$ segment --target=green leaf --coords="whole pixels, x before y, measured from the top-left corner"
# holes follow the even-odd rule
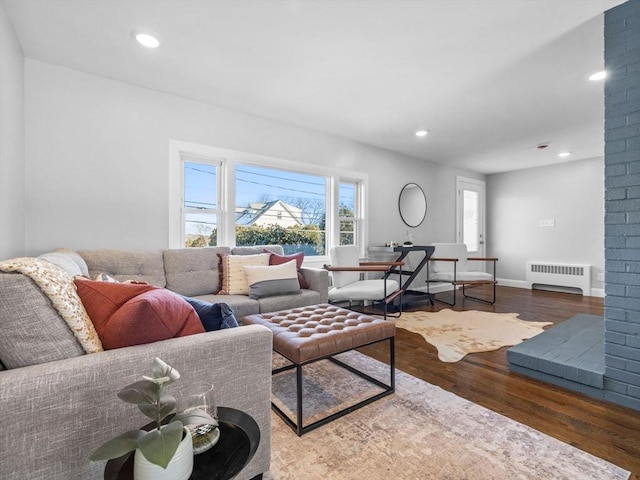
[[[172,413],[176,406],[176,400],[173,396],[169,395],[162,395],[160,399],[160,404],[161,408],[159,410],[159,416],[161,420],[168,416],[171,412]]]
[[[186,425],[200,425],[205,424],[218,426],[218,422],[212,417],[203,410],[199,409],[194,409],[196,410],[191,410],[187,413],[180,413],[175,416],[171,421],[179,421]]]
[[[110,440],[105,443],[91,454],[89,458],[93,461],[112,459],[117,458],[129,452],[138,448],[138,442],[147,432],[140,430],[132,430]]]
[[[149,380],[140,380],[123,388],[123,389],[118,392],[117,396],[125,402],[138,405],[141,404],[154,404],[159,393],[160,389],[159,385]]]
[[[152,404],[138,404],[138,409],[147,417],[155,421],[157,417],[156,418],[157,409],[156,405]]]
[[[153,420],[159,419],[161,421],[174,411],[176,405],[176,401],[174,397],[170,395],[163,395],[160,399],[159,405],[151,404],[139,404],[138,407],[139,409],[144,415]]]
[[[146,458],[150,462],[164,468],[166,468],[176,451],[182,439],[183,427],[180,422],[172,422],[158,430],[154,430],[148,433],[138,441],[138,447]]]
[[[161,393],[159,403],[165,405],[169,405],[173,408],[175,408],[176,404],[176,399],[173,395],[167,394],[162,394]]]

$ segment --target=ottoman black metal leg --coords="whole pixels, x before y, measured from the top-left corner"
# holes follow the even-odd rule
[[[395,391],[395,336],[390,338],[372,342],[370,345],[384,341],[389,341],[389,365],[390,369],[389,384],[384,383],[353,367],[331,356],[324,357],[304,364],[297,364],[289,365],[273,370],[274,374],[294,368],[296,369],[296,418],[297,422],[294,423],[285,412],[272,402],[272,407],[276,414],[300,436],[309,431],[319,427],[388,395]],[[327,359],[347,370],[376,385],[382,389],[382,391],[368,398],[305,426],[303,422],[303,402],[302,367],[323,359]],[[337,352],[336,354],[345,352]]]

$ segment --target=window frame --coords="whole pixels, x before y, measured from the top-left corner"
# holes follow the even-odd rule
[[[340,183],[354,183],[356,187],[356,210],[354,218],[356,225],[356,244],[364,257],[368,238],[368,227],[367,214],[369,174],[335,167],[331,167],[288,160],[174,140],[170,140],[169,203],[169,248],[185,248],[185,225],[183,212],[184,200],[184,159],[193,160],[203,159],[203,163],[219,165],[218,186],[218,202],[217,233],[218,245],[235,247],[235,185],[236,181],[235,174],[236,165],[243,164],[323,176],[327,179],[325,255],[309,257],[310,263],[321,263],[327,261],[329,249],[340,244],[339,189]]]

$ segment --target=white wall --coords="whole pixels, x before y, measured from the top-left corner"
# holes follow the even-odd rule
[[[499,277],[517,282],[525,281],[527,260],[588,264],[592,265],[592,289],[603,290],[603,282],[597,280],[597,274],[604,271],[604,165],[602,157],[549,166],[487,176],[488,238],[492,239],[487,254],[498,256]],[[554,219],[555,228],[539,227],[541,219]]]
[[[6,14],[4,4],[0,1],[0,259],[24,255],[25,249],[25,160],[24,89],[24,59],[21,48],[9,19]]]
[[[20,140],[24,135],[19,122],[2,123],[2,168],[10,174],[0,175],[2,207],[0,221],[3,248],[0,259],[19,254],[35,255],[59,246],[81,249],[98,248],[157,249],[169,247],[169,140],[173,139],[314,164],[333,165],[370,174],[370,245],[379,245],[391,240],[403,242],[408,229],[418,244],[455,240],[455,175],[484,178],[476,173],[444,167],[326,134],[228,110],[26,58],[25,65],[26,157],[26,235],[14,213],[23,211],[23,156]],[[604,288],[595,275],[603,270],[603,166],[601,158],[488,176],[487,181],[487,212],[488,254],[500,257],[499,277],[509,283],[523,286],[526,260],[543,260],[594,264],[593,288]],[[2,83],[3,101],[2,114],[21,119],[22,56],[12,34],[8,35],[14,47],[7,50],[7,28],[3,28],[2,72],[12,71],[9,84],[2,75]],[[397,197],[403,185],[416,181],[425,191],[429,205],[426,221],[412,230],[403,224],[397,210]],[[539,228],[539,219],[555,219],[555,228]]]
[[[228,110],[34,60],[27,58],[25,74],[26,93],[27,223],[27,254],[32,255],[60,246],[80,249],[97,248],[159,249],[168,247],[169,143],[171,139],[308,163],[339,166],[346,169],[370,173],[370,244],[378,245],[390,240],[404,241],[406,229],[396,209],[400,190],[407,182],[416,182],[425,190],[429,203],[426,221],[412,231],[415,243],[428,243],[448,238],[455,229],[455,178],[456,174],[473,175],[469,172],[447,168],[326,134]]]

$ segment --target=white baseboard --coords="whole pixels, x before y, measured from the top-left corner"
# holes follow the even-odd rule
[[[507,279],[502,279],[498,278],[498,285],[519,288],[529,289],[526,281],[522,281]],[[586,296],[600,297],[604,298],[605,294],[604,289],[598,289],[592,288],[590,292]]]
[[[527,283],[526,281],[522,281],[500,278],[497,279],[498,285],[511,287],[528,289]]]

